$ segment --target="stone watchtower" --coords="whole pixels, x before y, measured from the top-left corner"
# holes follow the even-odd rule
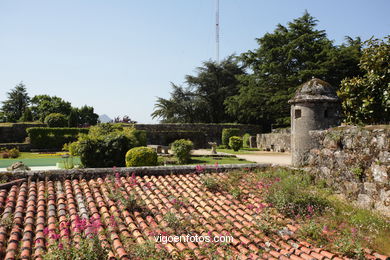
[[[292,163],[293,166],[302,166],[306,164],[310,149],[315,147],[314,141],[309,134],[309,131],[314,130],[321,130],[340,125],[340,100],[337,95],[335,89],[328,83],[319,79],[314,78],[299,87],[295,95],[288,103],[291,104],[291,141]]]

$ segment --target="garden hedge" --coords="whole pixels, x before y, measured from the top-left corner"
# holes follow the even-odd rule
[[[240,134],[240,129],[236,128],[224,128],[222,131],[222,145],[223,145],[229,148],[229,138],[233,136],[239,136]]]
[[[71,142],[77,141],[78,136],[81,132],[87,134],[89,130],[85,128],[60,128],[38,127],[27,128],[28,137],[30,138],[31,147],[37,149],[56,149],[61,150],[64,144]]]

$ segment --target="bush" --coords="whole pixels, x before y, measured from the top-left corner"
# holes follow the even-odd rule
[[[290,217],[314,215],[315,214],[321,214],[329,204],[329,202],[325,196],[313,192],[314,186],[314,180],[309,174],[298,171],[288,171],[280,168],[278,171],[272,173],[272,177],[274,182],[269,189],[265,196],[266,202],[270,203],[281,212]]]
[[[233,136],[229,138],[229,147],[231,147],[234,151],[238,151],[241,147],[242,149],[243,142],[241,137],[237,136]]]
[[[20,156],[20,152],[17,148],[13,148],[8,150],[9,157],[14,158],[18,158]]]
[[[243,147],[246,148],[250,148],[250,139],[251,135],[249,133],[245,133],[247,134],[244,134],[243,139]]]
[[[237,128],[226,128],[222,130],[222,144],[226,146],[227,148],[231,148],[229,146],[229,138],[233,136],[239,136],[240,130]]]
[[[38,127],[27,128],[28,137],[30,140],[32,148],[41,149],[56,149],[61,150],[64,144],[76,141],[78,137],[78,135],[82,133],[86,134],[90,130],[83,128],[60,128]]]
[[[156,151],[152,148],[146,147],[137,147],[129,150],[126,154],[126,165],[127,167],[146,166],[154,166],[158,165],[157,155]]]
[[[175,141],[174,141],[171,146],[171,148],[177,159],[180,165],[181,164],[189,163],[191,159],[191,151],[193,147],[193,145],[192,141],[184,139],[180,139]]]
[[[122,167],[126,166],[125,158],[128,151],[133,148],[144,142],[142,134],[136,134],[138,131],[133,128],[127,127],[123,128],[121,125],[107,124],[99,124],[101,125],[91,127],[88,135],[86,134],[80,135],[78,141],[74,144],[68,144],[68,148],[78,154],[84,167],[111,167],[115,166]],[[142,139],[137,139],[137,136]]]
[[[68,123],[67,120],[66,116],[62,114],[58,113],[51,113],[45,117],[44,122],[50,127],[66,127]]]

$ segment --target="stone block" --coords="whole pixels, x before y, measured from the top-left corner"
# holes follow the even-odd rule
[[[389,180],[388,171],[389,173],[390,167],[385,165],[381,165],[373,163],[371,167],[370,167],[374,181],[387,184]]]
[[[374,201],[371,197],[366,194],[358,194],[357,203],[357,205],[363,208],[368,209],[372,209],[374,205]]]

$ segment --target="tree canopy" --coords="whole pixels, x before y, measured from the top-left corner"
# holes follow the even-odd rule
[[[30,98],[27,93],[25,85],[22,83],[17,84],[14,89],[7,93],[8,98],[7,100],[2,102],[3,105],[2,105],[1,109],[2,115],[5,119],[5,121],[10,122],[15,122],[20,119],[28,106],[30,102]]]
[[[342,104],[346,122],[358,124],[383,123],[390,123],[390,36],[386,36],[385,40],[371,39],[365,42],[366,47],[363,51],[359,64],[360,68],[364,71],[364,75],[346,79],[342,81],[341,87],[338,93],[343,100]]]
[[[155,109],[151,116],[154,118],[161,118],[163,122],[191,122],[214,123],[229,122],[233,120],[225,111],[224,101],[229,97],[238,93],[238,86],[239,82],[237,76],[245,73],[243,68],[238,63],[234,56],[230,56],[220,63],[209,61],[204,62],[202,66],[197,68],[196,75],[185,75],[185,87],[179,86],[171,82],[173,90],[169,99],[158,97],[155,105]]]
[[[362,72],[358,65],[362,52],[362,42],[360,38],[353,39],[346,36],[346,42],[338,46],[328,39],[324,30],[317,29],[317,20],[306,11],[302,16],[289,22],[286,26],[279,24],[272,33],[267,33],[262,37],[257,39],[259,47],[241,54],[237,57],[231,56],[220,64],[211,61],[205,62],[197,70],[197,74],[193,76],[189,75],[185,76],[185,87],[173,84],[170,99],[158,98],[152,116],[154,118],[161,118],[163,122],[211,122],[215,123],[226,122],[232,122],[258,124],[262,125],[265,130],[269,130],[272,126],[286,126],[290,124],[290,108],[287,102],[294,94],[298,86],[314,77],[327,81],[335,87],[339,87],[341,80],[347,77],[360,76]]]
[[[69,126],[77,126],[94,125],[98,123],[98,115],[94,111],[93,107],[85,105],[80,108],[72,107],[71,103],[62,99],[62,98],[56,96],[42,95],[37,95],[30,99],[24,84],[20,83],[8,93],[8,99],[2,102],[3,104],[0,111],[0,119],[7,122],[26,121],[39,121],[43,122],[48,115],[57,113],[65,116]]]
[[[287,102],[295,92],[299,85],[314,77],[320,78],[337,87],[344,77],[359,74],[358,62],[360,55],[361,44],[359,39],[351,39],[341,46],[335,46],[327,37],[325,31],[316,29],[318,21],[306,11],[303,16],[296,19],[284,26],[279,24],[273,33],[268,33],[257,40],[259,48],[243,53],[240,58],[246,68],[253,72],[239,77],[240,83],[239,94],[228,98],[225,102],[228,113],[242,123],[262,124],[266,129],[273,125],[289,125],[290,115],[290,109]]]
[[[63,100],[62,98],[56,96],[42,95],[36,95],[31,99],[33,118],[36,120],[44,121],[47,115],[54,113],[59,113],[65,115],[69,115],[72,108],[71,103]]]

